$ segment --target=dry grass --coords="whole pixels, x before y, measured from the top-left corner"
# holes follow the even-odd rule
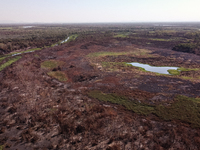
[[[46,73],[48,74],[48,75],[53,77],[59,80],[60,81],[67,81],[67,77],[66,77],[65,73],[64,73],[60,71],[53,71],[51,72]]]
[[[64,62],[56,60],[47,60],[49,61],[45,61],[41,64],[41,68],[53,69],[58,67],[64,65]]]

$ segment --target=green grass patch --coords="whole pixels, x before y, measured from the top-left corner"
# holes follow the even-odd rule
[[[41,50],[43,48],[35,48],[31,49],[28,50],[22,52],[24,53],[34,51]]]
[[[29,49],[25,51],[17,52],[13,52],[6,55],[6,56],[10,56],[16,54],[22,55],[21,54],[30,52],[40,50],[43,48],[32,48],[34,49]]]
[[[128,52],[94,52],[96,53],[91,53],[86,56],[89,57],[100,57],[109,56],[113,56],[126,55],[130,53]]]
[[[117,71],[117,70],[129,67],[134,67],[130,64],[125,63],[127,62],[102,62],[101,64],[103,68],[108,70],[111,71]]]
[[[168,69],[170,70],[166,70],[170,73],[168,74],[175,75],[180,75],[180,71],[178,70],[172,69]]]
[[[35,53],[34,57],[39,58],[40,56],[36,54]]]
[[[4,150],[4,145],[0,145],[0,150]]]
[[[0,71],[1,71],[5,68],[9,66],[13,63],[20,59],[21,57],[22,56],[19,56],[15,57],[11,59],[10,59],[5,63],[0,66]]]
[[[170,69],[167,71],[172,75],[180,75],[181,71],[196,71],[200,70],[199,68],[191,68],[193,69],[189,68],[185,68],[181,67],[180,68],[176,69],[178,70]],[[186,79],[188,77],[182,77]]]
[[[196,71],[200,70],[199,68],[185,68],[181,67],[177,69],[180,71]]]
[[[129,33],[119,33],[117,34],[112,37],[119,38],[125,38],[129,37]]]
[[[190,124],[194,127],[200,127],[200,99],[198,98],[191,98],[184,96],[178,96],[174,98],[175,102],[169,106],[157,105],[158,106],[149,105],[129,100],[128,98],[116,94],[108,93],[110,94],[102,93],[104,92],[93,90],[95,91],[90,91],[88,94],[90,97],[95,98],[101,101],[115,103],[113,104],[118,104],[123,106],[127,109],[139,114],[146,115],[150,114],[154,114],[162,119],[167,120],[179,120]]]
[[[60,71],[55,71],[53,72],[54,71],[46,73],[48,74],[48,75],[53,77],[59,80],[60,81],[67,81],[67,77],[66,77],[65,73],[64,73]]]
[[[139,69],[139,70],[145,72],[149,72],[147,71],[143,68],[142,67],[138,67],[134,66],[135,67]]]
[[[185,96],[178,96],[175,98],[176,102],[174,102],[171,106],[167,107],[165,107],[161,105],[156,107],[156,115],[164,119],[165,120],[180,120],[189,123],[194,127],[200,127],[200,99],[196,98],[189,98]]]
[[[178,39],[167,39],[155,38],[147,38],[148,40],[157,41],[174,41]]]
[[[183,79],[190,80],[191,79],[195,79],[193,77],[183,76],[180,77]]]
[[[145,49],[134,49],[134,50],[127,52],[96,52],[88,54],[87,57],[93,58],[94,57],[98,57],[113,56],[128,55],[132,55],[136,56],[145,55],[149,57],[148,53],[151,52]]]
[[[56,43],[54,44],[53,44],[50,46],[49,47],[53,47],[58,45],[60,44]],[[48,46],[46,46],[47,47],[48,49]]]
[[[41,68],[53,69],[59,67],[57,66],[61,66],[65,63],[64,62],[55,60],[50,60],[46,61],[45,60],[42,64],[41,62]]]
[[[139,114],[147,115],[153,112],[154,111],[154,107],[152,106],[146,105],[138,102],[134,102],[127,99],[126,97],[120,96],[116,94],[106,94],[100,91],[92,91],[87,94],[91,97],[95,98],[101,101],[110,102],[116,104],[122,105],[123,106],[129,110],[131,110]]]
[[[0,27],[0,30],[12,30],[14,28],[10,27]]]
[[[79,35],[75,34],[70,36],[68,41],[66,42],[74,41],[78,36]]]
[[[4,60],[4,59],[8,57],[0,57],[0,62]]]
[[[68,40],[66,39],[57,43],[53,44],[50,46],[48,47],[52,47],[63,44],[64,43],[71,42],[69,41],[74,41],[78,36],[78,34],[76,34],[69,36],[69,39]],[[65,42],[65,40],[66,40],[66,41]]]

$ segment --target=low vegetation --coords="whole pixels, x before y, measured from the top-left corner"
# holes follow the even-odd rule
[[[0,147],[0,150],[4,150],[4,146],[2,144]]]
[[[112,37],[119,38],[125,38],[129,37],[129,34],[131,33],[119,33],[115,35]]]
[[[197,49],[197,45],[192,43],[183,43],[179,44],[173,47],[172,50],[183,52],[192,53],[196,53],[195,49],[196,50]]]
[[[200,127],[200,99],[198,98],[191,98],[184,96],[179,96],[175,97],[175,102],[169,106],[157,105],[159,106],[149,105],[136,101],[129,100],[128,98],[116,94],[110,93],[107,94],[100,91],[90,91],[88,95],[101,101],[110,102],[112,103],[121,105],[125,107],[126,109],[134,111],[136,113],[144,115],[153,114],[154,114],[165,120],[179,120],[192,124],[193,127]]]
[[[16,54],[20,54],[18,55],[22,54],[32,52],[43,49],[41,48],[32,48],[34,49],[29,49],[25,51],[15,52],[10,53],[5,56],[11,56]]]
[[[140,56],[144,56],[144,55],[148,56],[150,55],[148,50],[144,49],[139,49],[137,48],[131,51],[125,52],[107,52],[109,51],[103,52],[96,52],[88,54],[87,57],[91,58],[95,57],[99,57],[112,56],[116,56],[116,57],[121,55],[125,55]]]
[[[132,68],[134,67],[130,64],[125,63],[127,62],[102,62],[101,64],[104,69],[110,71],[116,71],[124,69]]]
[[[0,62],[4,60],[6,57],[0,57]]]
[[[57,80],[64,82],[62,81],[67,81],[67,77],[66,77],[65,73],[64,73],[60,71],[53,71],[46,73],[50,76],[55,77],[53,78],[59,79]]]
[[[74,41],[78,36],[78,34],[74,34],[76,35],[72,35],[70,36],[68,41],[66,42]]]
[[[198,53],[199,29],[199,24],[184,24],[172,26],[157,26],[151,24],[91,24],[35,25],[30,28],[24,28],[18,25],[0,25],[0,104],[0,149],[97,149],[156,149],[198,149],[200,145],[200,96],[199,92],[200,74],[200,65]],[[173,75],[166,75],[147,72],[142,68],[133,66],[125,62],[139,62],[156,66],[179,66],[179,70],[168,70]],[[194,53],[190,55],[170,50],[178,44],[195,44]],[[45,49],[34,53],[28,52]],[[66,43],[62,44],[64,39]],[[20,58],[24,58],[17,62]]]
[[[91,57],[100,57],[109,56],[113,56],[126,55],[130,53],[128,52],[94,52],[96,53],[91,53],[86,56]]]
[[[128,109],[140,114],[147,115],[151,113],[153,113],[154,109],[154,107],[140,103],[139,102],[131,101],[127,98],[126,97],[115,94],[107,94],[100,91],[92,91],[87,94],[91,97],[95,98],[101,101],[110,102],[112,103],[121,105]]]
[[[18,56],[10,59],[5,63],[0,66],[0,71],[1,71],[5,68],[9,66],[20,59],[21,57],[22,56]]]
[[[41,65],[42,68],[52,69],[60,67],[64,64],[64,62],[55,60],[47,60],[49,61],[44,61]]]
[[[168,74],[175,75],[180,75],[180,71],[178,70],[172,69],[168,69],[170,70],[166,70],[170,73]]]

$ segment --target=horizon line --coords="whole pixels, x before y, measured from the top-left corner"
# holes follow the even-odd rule
[[[124,22],[15,22],[11,23],[7,22],[9,23],[4,22],[2,23],[0,21],[0,24],[22,24],[22,25],[25,24],[114,24],[129,23],[200,23],[200,21],[126,21],[128,22],[122,21]]]

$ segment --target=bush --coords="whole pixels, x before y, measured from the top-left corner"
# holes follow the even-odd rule
[[[173,47],[172,50],[177,51],[191,53],[196,53],[195,50],[197,47],[195,44],[189,43],[182,43],[180,44],[179,44]]]

